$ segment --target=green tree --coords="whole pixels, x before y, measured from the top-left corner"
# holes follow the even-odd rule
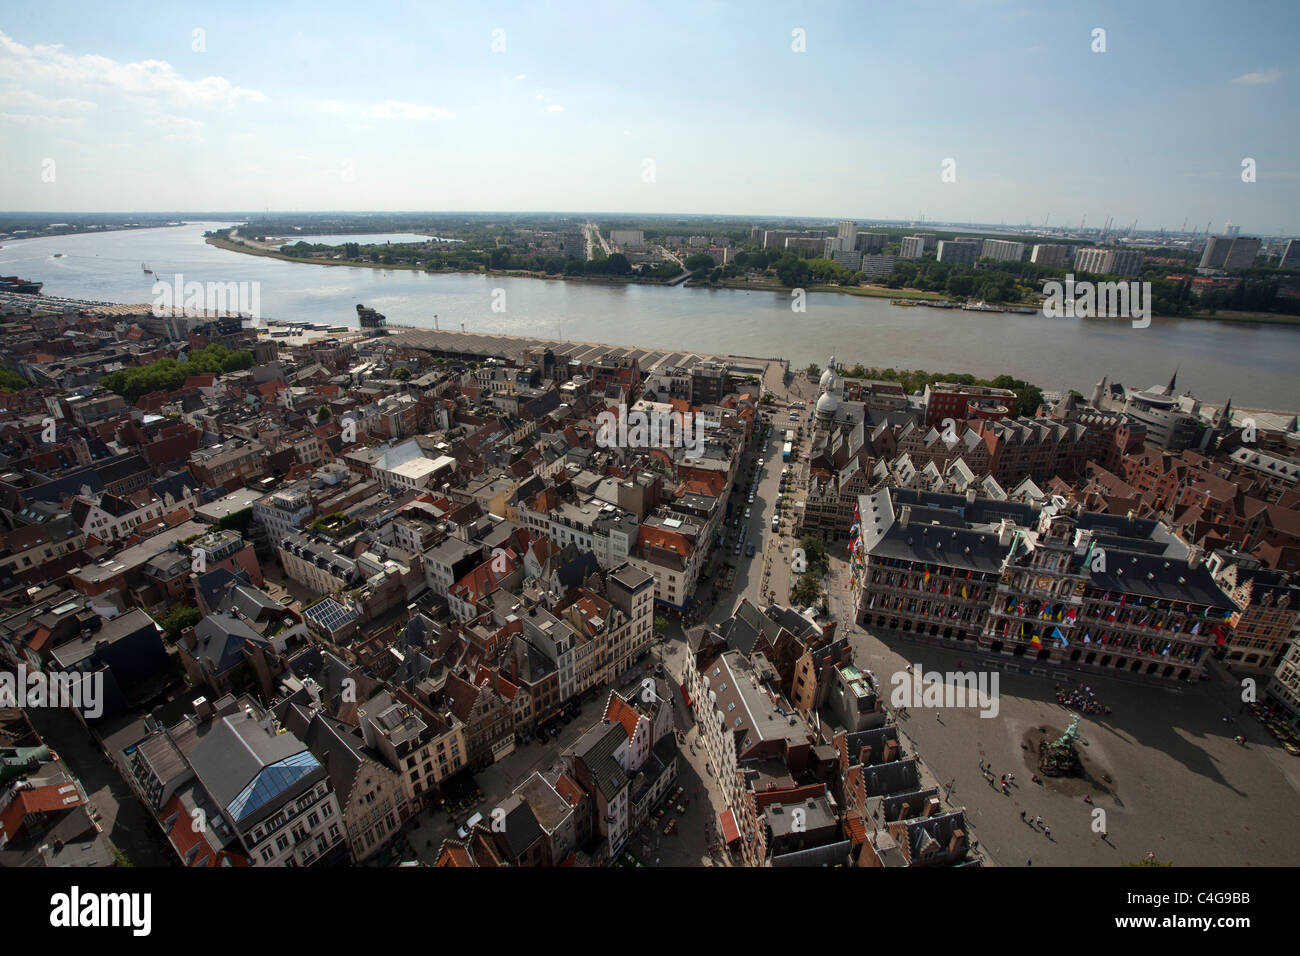
[[[706,253],[701,252],[690,255],[684,261],[685,269],[692,271],[698,271],[712,268],[714,264],[712,257]]]
[[[175,642],[186,628],[196,625],[203,616],[197,607],[185,605],[178,605],[172,607],[160,617],[155,617],[155,621],[162,627],[169,641]]]
[[[408,381],[412,376],[410,369],[405,367],[400,367],[393,373],[393,378],[399,381]]]
[[[0,367],[0,392],[12,392],[24,390],[28,387],[27,381],[18,373],[13,370],[6,367]]]
[[[332,412],[327,404],[323,403],[318,407],[317,414],[317,423],[323,423],[329,421],[332,416]]]
[[[806,574],[799,577],[790,594],[791,603],[803,606],[816,605],[821,603],[823,596],[821,588],[816,577],[810,574]]]
[[[808,261],[791,255],[787,255],[778,261],[775,268],[778,278],[783,285],[792,288],[805,286],[811,275]]]
[[[799,540],[799,546],[804,549],[808,572],[817,575],[824,575],[829,569],[829,558],[822,538],[812,534],[806,534]]]

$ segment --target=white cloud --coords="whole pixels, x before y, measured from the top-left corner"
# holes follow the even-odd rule
[[[546,107],[545,112],[552,113],[563,112],[564,108],[562,105],[556,104],[551,104]]]
[[[526,79],[526,74],[518,74],[513,78],[517,81],[521,81]]]
[[[440,107],[399,102],[394,100],[389,100],[382,104],[376,104],[371,111],[372,116],[378,118],[417,119],[439,119],[453,116],[451,112]]]
[[[321,112],[334,114],[338,113],[342,113],[346,111],[346,106],[341,102],[334,100],[325,100],[318,105]]]
[[[0,78],[29,87],[98,89],[134,96],[150,96],[194,107],[227,108],[246,103],[265,102],[269,99],[261,92],[236,86],[223,77],[211,76],[196,80],[184,79],[167,61],[149,60],[123,63],[108,57],[93,54],[77,55],[66,53],[60,44],[41,44],[26,46],[0,31]]]
[[[195,129],[203,125],[198,121],[188,117],[169,114],[160,114],[148,118],[144,121],[150,125],[181,129]]]
[[[1282,75],[1280,70],[1275,67],[1265,71],[1250,72],[1237,77],[1232,80],[1233,84],[1254,85],[1260,85],[1272,83],[1278,80]]]
[[[24,125],[43,125],[56,126],[79,125],[83,123],[83,119],[56,116],[45,114],[16,114],[4,112],[0,112],[0,123],[8,123]]]
[[[98,109],[97,104],[91,101],[69,98],[52,99],[30,91],[14,89],[0,93],[0,102],[7,106],[24,106],[54,112],[89,112]]]

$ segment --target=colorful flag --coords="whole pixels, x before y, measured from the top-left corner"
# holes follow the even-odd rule
[[[1063,646],[1068,646],[1068,641],[1059,627],[1053,629],[1053,636],[1060,640]]]

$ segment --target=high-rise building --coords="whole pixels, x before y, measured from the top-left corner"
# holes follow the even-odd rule
[[[863,254],[855,250],[840,250],[838,251],[833,251],[829,257],[837,264],[855,272],[860,270],[862,266]]]
[[[888,235],[884,233],[869,233],[859,232],[854,245],[855,250],[865,253],[877,253],[883,251],[888,240]]]
[[[1077,250],[1075,254],[1074,267],[1077,272],[1104,275],[1112,275],[1134,277],[1139,275],[1144,255],[1136,250],[1108,249],[1094,247]]]
[[[855,222],[849,221],[839,221],[837,231],[837,238],[845,242],[839,247],[839,251],[851,250],[855,248],[857,233],[857,226]]]
[[[1258,238],[1242,237],[1238,236],[1231,239],[1231,244],[1223,267],[1225,271],[1248,268],[1253,266],[1260,249],[1261,242]]]
[[[922,257],[925,247],[925,241],[923,237],[917,236],[904,237],[901,241],[899,258],[904,259],[918,259]]]
[[[644,235],[642,230],[634,229],[617,229],[611,230],[610,237],[610,241],[616,245],[629,248],[638,248],[644,245]]]
[[[983,245],[979,241],[941,240],[938,244],[937,258],[939,262],[959,264],[974,264]]]
[[[1202,269],[1223,269],[1234,239],[1224,236],[1214,236],[1208,238],[1198,267]]]
[[[1289,269],[1300,269],[1300,240],[1292,239],[1287,242],[1280,260],[1279,267]]]
[[[1143,254],[1135,250],[1122,249],[1113,251],[1113,257],[1110,263],[1109,274],[1118,276],[1133,277],[1140,275],[1143,258]]]
[[[868,278],[879,278],[888,276],[892,271],[898,257],[887,255],[868,254],[862,256],[860,271]]]
[[[980,257],[1003,261],[1019,262],[1023,257],[1025,246],[1022,242],[992,239],[984,239],[982,245]]]
[[[1035,264],[1051,267],[1064,267],[1070,259],[1071,247],[1063,244],[1037,244],[1032,249],[1030,261]]]

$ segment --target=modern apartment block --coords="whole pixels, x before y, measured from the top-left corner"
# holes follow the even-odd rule
[[[1054,244],[1034,244],[1031,254],[1030,261],[1035,264],[1051,267],[1064,267],[1069,261],[1073,253],[1072,247],[1062,244],[1052,243]]]
[[[855,249],[858,232],[856,223],[851,221],[840,221],[837,225],[837,238],[843,243],[842,248],[847,250],[851,250]]]
[[[992,239],[984,239],[979,257],[1000,261],[1019,262],[1024,256],[1025,244],[1021,242]]]
[[[1288,269],[1300,269],[1300,240],[1292,239],[1287,241],[1280,259],[1279,268]]]
[[[865,253],[876,253],[883,252],[888,241],[888,233],[866,232],[858,232],[853,249]]]
[[[866,278],[882,278],[888,276],[892,271],[899,257],[887,255],[863,255],[860,266],[860,270]]]
[[[938,242],[937,261],[946,263],[973,265],[981,253],[982,243],[978,240],[962,240],[942,240]]]
[[[639,248],[645,245],[643,230],[635,229],[615,229],[610,231],[610,242],[616,245],[627,248]]]
[[[922,237],[916,236],[909,236],[902,239],[900,245],[900,259],[917,259],[921,258],[925,250],[925,241]]]
[[[1253,265],[1261,244],[1258,238],[1234,236],[1215,236],[1208,239],[1198,268],[1228,271],[1247,268]]]
[[[1143,259],[1142,253],[1132,250],[1125,250],[1094,248],[1078,249],[1075,254],[1074,268],[1077,272],[1084,273],[1133,277],[1139,275]]]

